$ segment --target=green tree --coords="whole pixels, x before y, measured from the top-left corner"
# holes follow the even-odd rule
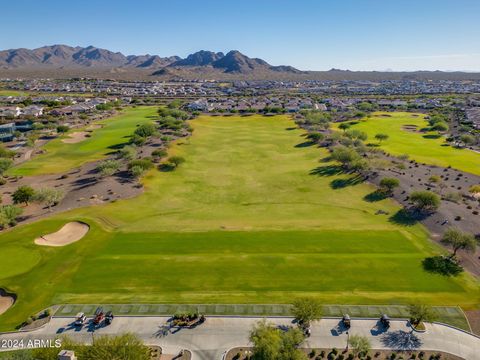
[[[182,105],[183,104],[182,100],[178,99],[175,99],[168,104],[168,108],[171,109],[179,109]]]
[[[323,140],[325,136],[322,133],[318,132],[312,132],[308,134],[307,137],[309,140],[315,143],[317,143]]]
[[[382,133],[378,133],[375,135],[375,139],[379,141],[379,143],[381,143],[389,138],[389,135],[387,134]]]
[[[32,200],[39,203],[43,204],[49,208],[49,209],[53,206],[59,204],[64,197],[65,195],[63,191],[59,189],[49,188],[43,188],[37,191],[36,191],[34,195]]]
[[[476,140],[477,139],[473,136],[469,134],[462,134],[459,139],[464,145],[465,146],[467,146],[475,144]]]
[[[103,177],[105,177],[113,175],[120,167],[120,165],[118,161],[109,159],[102,162],[98,164],[96,169],[100,174]]]
[[[137,151],[135,147],[131,145],[126,145],[118,151],[118,157],[122,159],[129,160],[133,160],[137,155]]]
[[[5,148],[4,146],[0,144],[0,158],[4,158],[13,159],[16,153],[16,152]]]
[[[408,310],[410,318],[410,322],[415,326],[419,324],[424,321],[428,322],[432,322],[436,319],[436,315],[433,310],[432,307],[426,305],[420,304],[413,304],[408,306]]]
[[[270,325],[264,320],[257,323],[252,330],[250,334],[250,340],[253,345],[253,353],[252,360],[272,360],[277,358],[280,352],[281,348],[281,334],[279,330]]]
[[[154,124],[150,123],[146,123],[139,126],[135,129],[134,134],[141,137],[146,138],[147,138],[154,135],[156,132],[156,128]]]
[[[469,189],[469,194],[470,192],[473,196],[474,195],[480,194],[480,184],[476,184],[478,185],[472,185]]]
[[[301,330],[297,328],[290,328],[286,331],[282,331],[264,320],[257,323],[252,330],[250,334],[250,340],[253,344],[253,353],[252,360],[306,360],[307,358],[305,354],[297,348],[304,340],[304,336]]]
[[[322,317],[323,309],[322,305],[317,299],[309,297],[302,297],[294,300],[291,312],[300,324],[304,324],[308,325],[312,321],[320,319]]]
[[[439,184],[442,180],[440,176],[436,175],[433,175],[429,177],[429,181],[430,183]]]
[[[69,127],[65,125],[60,125],[56,127],[56,129],[57,133],[61,134],[65,133],[69,131]]]
[[[476,248],[477,243],[473,235],[461,231],[461,230],[452,227],[447,229],[443,236],[441,240],[442,243],[449,246],[453,249],[453,252],[450,258],[454,258],[459,250],[463,250],[469,252],[474,252]]]
[[[150,360],[151,358],[149,348],[136,336],[133,334],[128,333],[117,336],[105,336],[95,337],[92,346],[84,346],[79,354],[79,358],[84,359],[121,360]]]
[[[428,191],[416,191],[411,193],[409,200],[415,210],[426,213],[436,211],[440,205],[441,200],[438,195],[432,192]]]
[[[298,328],[291,328],[281,334],[281,345],[278,360],[307,360],[305,353],[299,350],[299,346],[302,344],[305,339],[304,333]]]
[[[130,139],[131,144],[133,144],[137,146],[141,146],[145,144],[147,140],[146,138],[141,136],[137,134],[133,134],[131,138]]]
[[[153,168],[153,164],[151,160],[148,158],[141,158],[143,159],[138,159],[130,161],[128,165],[128,168],[131,169],[134,167],[140,167],[145,171],[150,169]]]
[[[351,124],[344,122],[343,122],[339,124],[338,128],[344,131],[344,132],[351,127]]]
[[[183,157],[179,156],[171,156],[168,160],[167,162],[173,167],[175,168],[179,166],[180,165],[185,162],[185,159]]]
[[[29,186],[25,185],[18,187],[12,195],[12,199],[15,205],[16,204],[25,203],[25,205],[29,205],[28,204],[33,198],[35,194],[35,192],[33,188]]]
[[[431,130],[440,132],[444,132],[448,131],[449,127],[447,123],[445,122],[438,122],[431,126]]]
[[[156,159],[160,159],[166,156],[167,155],[167,151],[163,149],[157,149],[153,151],[151,155]]]
[[[145,172],[145,169],[142,167],[137,165],[130,168],[129,170],[132,176],[137,179]]]
[[[12,166],[13,162],[11,159],[7,158],[0,158],[0,175],[2,175]]]
[[[367,337],[359,335],[352,335],[349,339],[349,345],[355,357],[361,355],[366,355],[371,349],[371,345],[370,341]]]
[[[396,178],[392,178],[386,177],[381,180],[379,184],[382,191],[383,192],[386,194],[390,195],[393,193],[394,189],[398,187],[400,184],[399,180]]]
[[[356,129],[346,130],[345,134],[347,137],[353,140],[359,140],[366,141],[368,137],[368,135],[364,132]]]
[[[17,217],[21,215],[23,211],[22,209],[16,206],[12,205],[4,205],[0,207],[0,225],[3,229],[9,226],[15,226]]]

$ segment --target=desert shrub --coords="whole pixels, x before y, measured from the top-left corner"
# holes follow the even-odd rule
[[[154,124],[150,123],[146,123],[148,124],[143,124],[139,126],[135,129],[134,134],[135,135],[145,138],[149,138],[148,137],[153,135],[156,133],[156,129]]]
[[[118,161],[114,160],[106,160],[100,163],[99,163],[96,169],[101,175],[102,177],[106,177],[114,174],[119,169],[120,165]]]
[[[151,160],[147,158],[142,158],[144,159],[138,159],[130,161],[128,165],[128,169],[130,170],[134,167],[139,167],[143,169],[143,171],[145,171],[151,169],[153,166],[153,164]]]
[[[130,145],[127,145],[118,151],[118,157],[126,160],[130,160],[134,159],[137,155],[137,151],[135,147]]]

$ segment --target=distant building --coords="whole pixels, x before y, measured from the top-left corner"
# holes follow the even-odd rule
[[[0,107],[0,118],[12,118],[20,116],[21,112],[21,108],[19,107]]]
[[[14,139],[14,133],[16,129],[15,124],[13,123],[6,123],[8,124],[4,124],[0,125],[0,141],[4,142],[11,141]]]

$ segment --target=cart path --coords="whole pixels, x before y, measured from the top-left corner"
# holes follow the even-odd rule
[[[14,340],[53,339],[62,335],[67,335],[75,340],[90,343],[93,337],[106,334],[111,335],[129,332],[136,334],[147,344],[161,346],[165,353],[177,354],[182,348],[192,350],[193,360],[220,360],[228,349],[239,346],[247,346],[249,333],[253,326],[262,317],[208,317],[205,323],[193,329],[180,329],[175,327],[169,328],[169,317],[147,316],[145,317],[116,317],[110,326],[93,330],[87,326],[80,330],[73,328],[74,317],[54,317],[45,327],[29,332],[0,333],[0,344],[6,340]],[[405,320],[392,320],[390,329],[386,332],[377,328],[377,320],[367,319],[352,319],[352,326],[350,330],[350,335],[356,334],[366,336],[370,339],[373,349],[400,349],[397,345],[403,339],[408,338],[417,344],[417,350],[430,350],[447,352],[461,357],[467,360],[479,359],[480,338],[466,332],[441,324],[426,324],[427,331],[423,333],[412,333]],[[328,318],[312,323],[312,336],[305,342],[304,347],[345,348],[347,340],[346,332],[339,330],[339,319]],[[278,326],[292,326],[293,318],[277,318],[269,317],[268,321]]]

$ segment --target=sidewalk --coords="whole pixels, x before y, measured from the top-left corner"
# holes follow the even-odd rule
[[[165,353],[177,353],[182,349],[188,349],[192,351],[193,359],[204,360],[221,359],[224,352],[233,347],[248,345],[248,337],[252,326],[262,317],[208,317],[205,323],[193,329],[168,328],[168,317],[116,317],[112,325],[92,331],[87,327],[80,330],[76,329],[71,325],[73,318],[69,317],[54,317],[51,322],[41,329],[26,333],[12,333],[0,334],[0,340],[15,340],[52,339],[66,334],[75,340],[90,343],[93,337],[106,334],[111,335],[127,332],[133,333],[140,337],[146,344],[162,346]],[[358,334],[369,337],[373,349],[397,349],[414,348],[420,350],[431,350],[448,352],[468,360],[474,360],[479,358],[480,338],[463,331],[442,324],[427,324],[427,333],[412,333],[406,322],[401,320],[392,320],[390,329],[386,332],[377,329],[377,320],[367,319],[353,319],[350,335]],[[305,342],[304,347],[342,348],[346,347],[347,335],[338,329],[339,319],[330,318],[312,323],[312,336]],[[269,317],[268,321],[278,326],[292,326],[292,318],[279,318]]]

